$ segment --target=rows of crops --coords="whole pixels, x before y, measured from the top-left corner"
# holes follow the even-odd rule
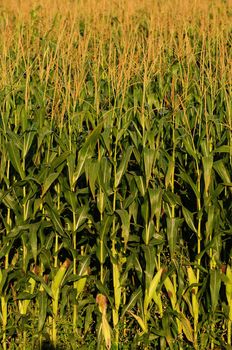
[[[232,350],[232,102],[231,98],[232,62],[232,1],[168,1],[63,1],[48,0],[16,2],[0,0],[0,323],[0,341],[3,349],[145,349],[225,349]]]

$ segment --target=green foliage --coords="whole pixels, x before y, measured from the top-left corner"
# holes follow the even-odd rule
[[[164,14],[165,18],[154,17],[148,8],[143,9],[135,2],[135,13],[126,11],[127,5],[119,5],[115,17],[110,6],[103,16],[101,10],[82,9],[87,16],[71,7],[68,12],[52,14],[50,20],[43,12],[44,6],[31,9],[26,15],[10,17],[10,8],[0,14],[0,56],[1,60],[0,75],[0,319],[1,326],[0,341],[3,349],[38,349],[51,346],[61,349],[231,349],[232,343],[232,237],[232,175],[232,120],[230,90],[231,76],[229,66],[229,10],[226,3],[211,10],[209,1],[205,15],[195,12],[196,18],[189,14],[189,23],[182,15],[173,20],[171,11],[163,5],[154,5],[154,11]],[[220,20],[217,11],[221,11]]]

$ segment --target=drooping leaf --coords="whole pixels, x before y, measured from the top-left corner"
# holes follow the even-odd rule
[[[129,146],[126,151],[122,157],[122,159],[116,173],[115,180],[115,187],[117,188],[119,185],[121,181],[122,176],[124,175],[127,169],[128,163],[129,162],[133,147],[131,146]]]
[[[58,173],[52,173],[47,176],[49,177],[46,177],[45,182],[43,184],[41,196],[42,199],[44,196],[47,192],[51,186],[53,184],[60,174]]]
[[[182,312],[179,312],[178,314],[178,318],[180,319],[183,329],[183,331],[185,335],[189,342],[193,343],[194,339],[193,334],[193,329],[189,320]]]
[[[140,285],[137,290],[133,292],[129,300],[128,304],[124,306],[122,311],[121,318],[123,318],[127,311],[132,310],[135,305],[137,301],[142,295],[142,289]]]
[[[197,230],[194,224],[194,220],[193,215],[188,209],[183,206],[182,205],[182,210],[185,220],[187,224],[193,232],[197,233]]]
[[[86,141],[82,147],[78,154],[78,161],[77,166],[75,170],[75,172],[73,176],[73,181],[72,186],[74,185],[80,176],[84,168],[85,163],[92,155],[92,151],[95,146],[96,143],[98,138],[99,138],[102,128],[102,123],[100,123],[91,133],[88,137]]]
[[[177,242],[179,235],[179,231],[178,233],[179,228],[183,221],[182,219],[178,218],[167,218],[167,232],[168,244],[171,257],[173,259],[175,254]]]
[[[25,173],[22,166],[21,158],[20,153],[18,149],[12,142],[8,142],[7,147],[9,158],[12,164],[15,169],[19,174],[22,180],[25,176]]]
[[[81,227],[88,217],[88,213],[89,207],[86,205],[82,207],[77,210],[77,217],[76,224],[74,228],[75,231],[79,229]]]
[[[116,211],[119,215],[121,219],[122,225],[121,224],[122,232],[122,236],[124,240],[124,246],[127,247],[128,239],[129,239],[130,227],[130,218],[129,214],[126,210],[122,209],[120,209]]]

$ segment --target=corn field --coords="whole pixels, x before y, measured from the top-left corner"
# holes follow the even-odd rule
[[[108,349],[232,350],[232,85],[232,0],[227,0],[133,0],[65,0],[0,1],[0,339],[0,349],[89,349],[98,350]]]

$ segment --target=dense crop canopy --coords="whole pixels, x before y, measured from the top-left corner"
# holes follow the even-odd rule
[[[94,0],[62,1],[48,0],[15,2],[14,0],[0,1],[0,316],[1,327],[0,338],[3,349],[47,349],[50,342],[56,349],[232,349],[232,102],[231,98],[232,58],[231,43],[232,1],[206,0],[127,1]]]

